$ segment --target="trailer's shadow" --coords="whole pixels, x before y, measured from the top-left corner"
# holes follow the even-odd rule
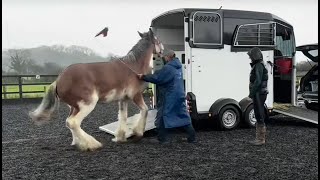
[[[271,127],[274,126],[284,126],[289,127],[287,126],[296,127],[316,128],[318,128],[318,124],[313,123],[295,118],[286,116],[279,114],[281,115],[275,115],[274,117],[270,117],[269,119],[265,121],[266,125]],[[218,123],[216,122],[218,121],[208,120],[201,120],[195,123],[194,124],[194,128],[198,131],[222,131],[224,130],[220,128]],[[240,122],[236,129],[250,129],[253,127],[250,127],[246,126],[243,122]]]
[[[309,122],[290,117],[281,115],[276,115],[273,117],[269,117],[271,118],[266,121],[266,126],[273,127],[297,127],[314,128],[318,128],[318,124],[316,124]],[[216,122],[218,121],[208,120],[200,120],[196,122],[193,122],[193,126],[196,131],[198,132],[219,131],[224,131],[226,130],[220,128],[218,123]],[[157,136],[158,133],[156,127],[155,129],[154,129],[144,132],[144,137],[153,137]],[[169,133],[174,134],[179,134],[184,132],[183,128],[174,128],[169,130]],[[248,127],[243,123],[241,121],[236,129],[250,129],[253,127]]]

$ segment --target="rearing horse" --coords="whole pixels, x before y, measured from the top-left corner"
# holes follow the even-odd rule
[[[126,138],[125,134],[127,130],[127,112],[128,100],[132,100],[140,109],[140,116],[133,130],[133,134],[138,138],[143,138],[148,110],[148,108],[144,101],[142,93],[144,89],[144,82],[139,80],[135,73],[147,74],[151,72],[152,57],[154,53],[161,54],[163,50],[163,46],[154,34],[150,28],[149,32],[143,33],[138,32],[141,38],[135,46],[130,50],[126,56],[106,62],[93,63],[73,64],[66,68],[50,86],[41,103],[35,111],[28,113],[34,122],[39,123],[44,122],[49,120],[56,107],[57,100],[64,102],[70,107],[70,112],[65,124],[71,131],[73,139],[71,145],[75,145],[81,150],[88,150],[92,151],[103,146],[93,137],[85,132],[81,127],[81,122],[95,107],[99,100],[109,102],[114,101],[118,101],[119,105],[119,112],[118,116],[119,124],[114,137],[111,141],[118,142],[125,142]]]

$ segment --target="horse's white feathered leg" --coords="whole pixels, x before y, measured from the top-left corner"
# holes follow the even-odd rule
[[[84,151],[89,150],[93,151],[94,150],[99,148],[103,145],[95,139],[95,138],[88,134],[80,127],[83,119],[94,109],[98,100],[98,96],[95,92],[92,96],[92,100],[89,104],[82,101],[78,103],[79,107],[79,112],[76,113],[67,118],[67,126],[71,131],[73,135],[73,143],[78,146],[79,149]]]
[[[135,96],[133,100],[135,104],[139,107],[140,111],[140,118],[138,119],[136,124],[134,128],[133,129],[133,134],[139,137],[142,137],[144,133],[145,129],[146,122],[148,113],[148,107],[145,103],[142,94],[140,93]]]
[[[120,100],[119,103],[119,111],[118,116],[119,124],[118,128],[115,133],[115,138],[112,139],[112,141],[117,142],[127,142],[126,135],[125,135],[128,130],[127,123],[127,112],[128,102],[124,100]]]
[[[72,134],[72,141],[71,145],[75,145],[76,141],[76,138],[74,134],[73,130],[68,127],[68,123],[67,122],[68,122],[68,118],[76,114],[75,110],[76,112],[76,109],[75,108],[70,106],[71,105],[68,105],[70,109],[70,112],[68,117],[66,121],[66,126],[69,128]]]

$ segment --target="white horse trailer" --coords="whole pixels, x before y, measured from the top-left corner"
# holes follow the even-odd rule
[[[297,107],[295,54],[296,52],[294,31],[292,25],[280,18],[270,13],[234,10],[214,9],[176,9],[164,13],[154,18],[151,23],[152,30],[167,48],[174,50],[177,56],[182,62],[184,68],[183,75],[188,106],[193,123],[203,119],[216,120],[223,129],[233,129],[241,122],[253,128],[256,122],[253,110],[252,101],[246,97],[249,95],[249,86],[250,60],[247,54],[248,50],[253,47],[259,47],[262,51],[265,65],[269,73],[268,87],[269,91],[265,105],[265,111],[266,115],[274,111],[314,123],[318,124],[318,112]],[[155,128],[154,124],[157,106],[157,86],[152,85],[153,95],[153,106],[149,112],[147,120],[146,131]],[[98,127],[102,130],[114,135],[117,126],[117,122]],[[160,57],[154,56],[153,71],[161,69],[163,65]],[[127,119],[129,130],[136,118],[134,116]],[[132,133],[128,132],[127,137],[131,137]]]
[[[201,119],[215,119],[223,129],[233,129],[242,121],[249,126],[254,127],[256,121],[254,115],[252,101],[246,97],[249,95],[249,75],[251,68],[249,64],[250,60],[247,54],[248,50],[253,47],[259,47],[262,51],[265,65],[268,70],[269,76],[268,86],[269,92],[265,105],[265,111],[267,115],[280,105],[289,104],[296,105],[296,96],[295,41],[294,33],[292,25],[280,18],[270,13],[234,10],[214,9],[176,9],[164,13],[154,18],[151,23],[151,28],[162,42],[165,47],[174,50],[184,66],[184,71],[185,89],[189,107],[188,108],[193,121],[197,121]],[[154,70],[161,69],[162,63],[160,57],[154,57]],[[156,98],[157,90],[155,85],[153,88],[155,94],[154,105],[156,109]],[[292,107],[286,106],[287,109]]]

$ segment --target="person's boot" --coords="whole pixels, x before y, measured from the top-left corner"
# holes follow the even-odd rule
[[[260,145],[261,145],[265,144],[266,136],[266,126],[260,126],[256,125],[256,138],[255,140],[250,142],[251,144],[259,146]]]

